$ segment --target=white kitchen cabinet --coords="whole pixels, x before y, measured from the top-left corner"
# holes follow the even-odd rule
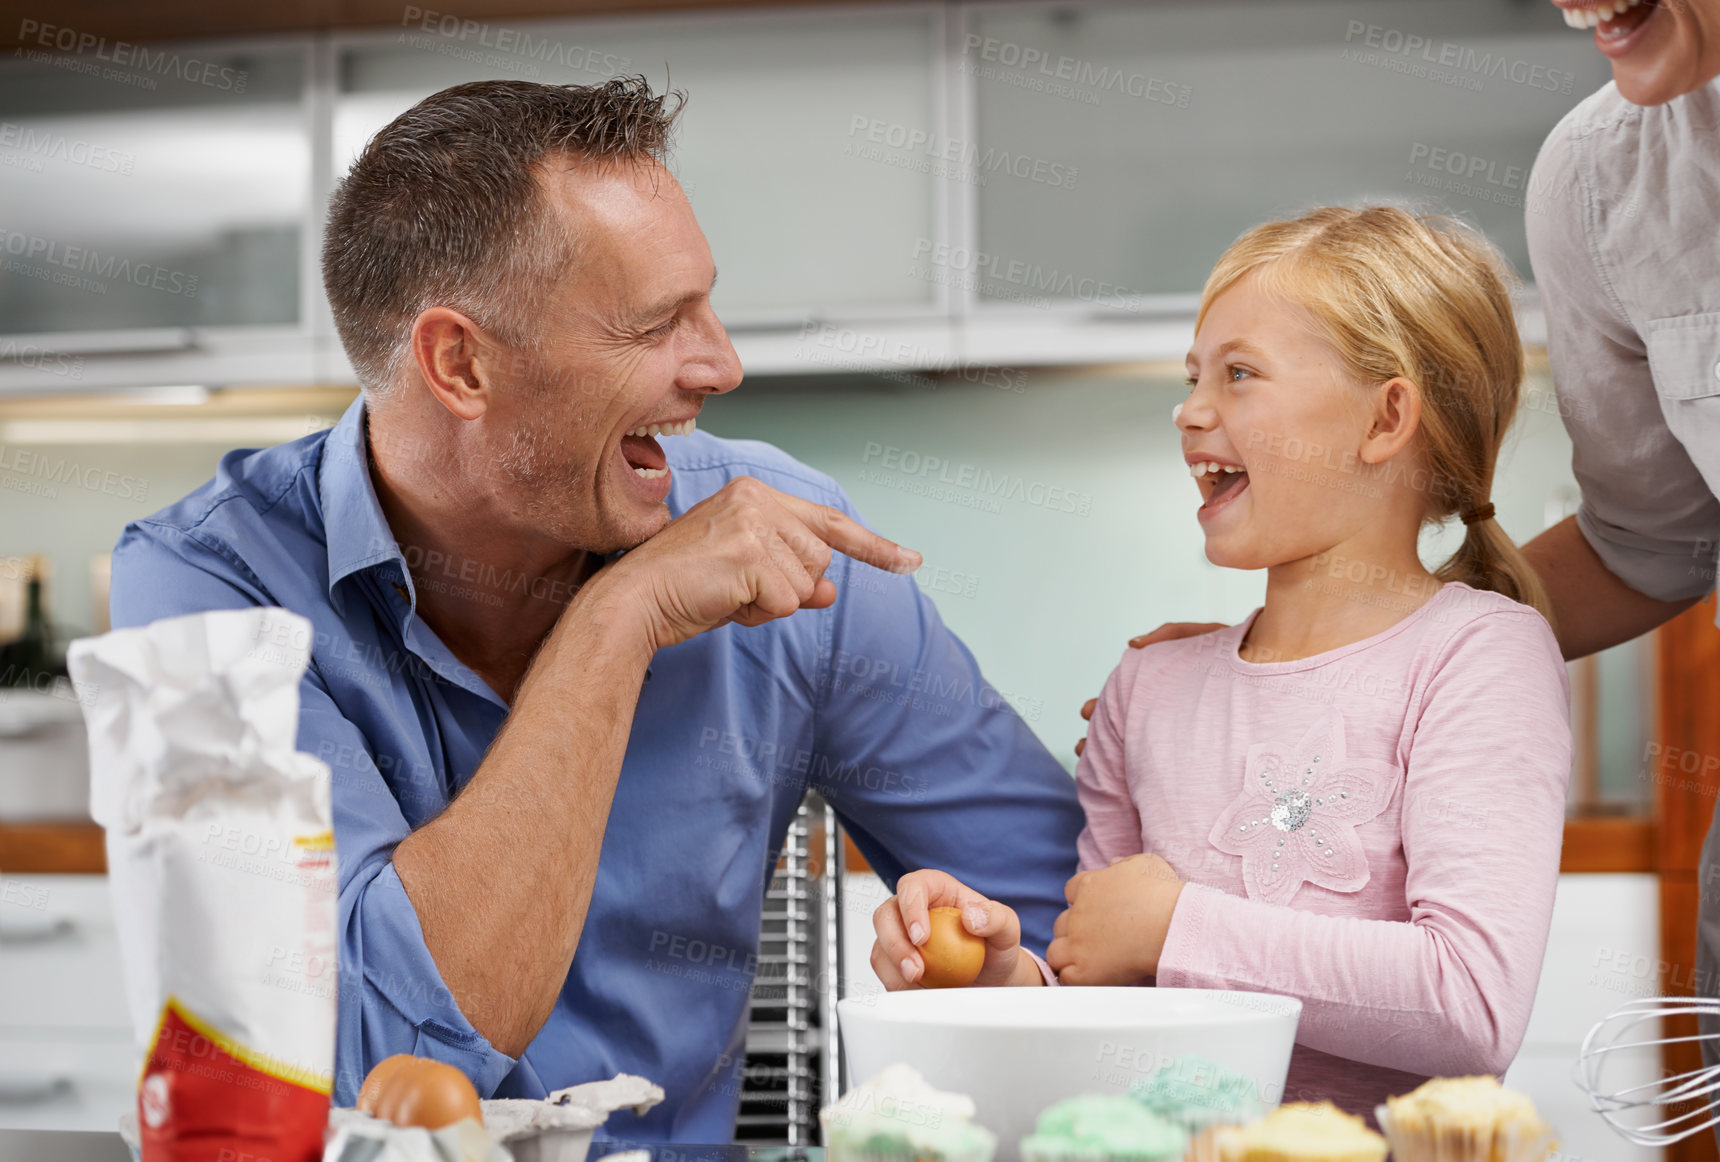
[[[0,884],[0,1030],[129,1029],[118,948],[106,876],[39,875],[6,877]]]
[[[90,72],[27,58],[0,70],[0,142],[9,193],[3,231],[6,279],[0,280],[0,313],[8,332],[124,331],[184,327],[295,325],[300,317],[299,243],[310,202],[311,137],[304,113],[305,49],[301,44],[245,47],[135,46]]]
[[[938,301],[937,284],[914,275],[910,258],[916,241],[936,236],[940,187],[927,153],[947,137],[938,103],[938,37],[942,18],[935,8],[917,7],[857,12],[806,10],[570,22],[498,22],[472,27],[422,17],[386,34],[337,41],[334,173],[344,173],[371,134],[416,101],[451,84],[490,79],[589,84],[642,72],[657,90],[682,89],[689,97],[676,131],[673,167],[688,191],[721,273],[714,302],[731,326],[795,324],[809,315],[924,312]]]
[[[88,743],[82,708],[70,683],[61,682],[46,691],[0,688],[0,818],[9,821],[78,818],[87,815],[89,800],[89,770]],[[4,933],[4,910],[0,908],[0,933]]]
[[[139,1062],[125,1001],[118,946],[105,876],[79,875],[0,876],[0,1128],[109,1130],[131,1105]]]
[[[634,72],[690,94],[673,157],[723,273],[714,299],[749,373],[918,372],[968,364],[1104,363],[1178,358],[1188,342],[1194,300],[1216,255],[1248,225],[1324,202],[1385,200],[1454,212],[1482,226],[1526,278],[1524,213],[1570,213],[1574,191],[1529,189],[1528,171],[1542,138],[1560,116],[1607,79],[1606,62],[1548,6],[1493,0],[1412,5],[1396,0],[1167,0],[1161,3],[946,3],[784,8],[551,21],[475,21],[409,5],[385,30],[150,49],[124,64],[55,52],[0,62],[0,395],[180,384],[354,383],[320,290],[318,247],[328,192],[370,135],[417,99],[447,85],[484,78],[584,84]]]
[[[115,1131],[121,1115],[133,1108],[140,1064],[128,1033],[102,1036],[56,1037],[0,1031],[0,1129]]]
[[[1179,0],[1136,6],[975,7],[966,11],[957,70],[971,83],[976,137],[980,150],[1026,160],[1029,179],[999,176],[976,190],[974,247],[995,259],[981,273],[978,296],[1002,309],[1045,297],[1099,311],[1138,308],[1139,298],[1198,292],[1218,254],[1249,226],[1320,205],[1382,201],[1454,212],[1480,226],[1526,278],[1525,212],[1577,213],[1571,191],[1531,191],[1527,177],[1542,141],[1564,113],[1611,77],[1587,34],[1572,33],[1551,6],[1468,0],[1409,5],[1396,0]],[[1074,182],[1051,181],[1052,173],[1077,173]]]
[[[0,230],[0,392],[29,387],[67,392],[102,385],[116,369],[156,382],[273,380],[310,377],[304,322],[313,275],[304,246],[312,217],[312,132],[306,97],[311,41],[284,37],[262,42],[183,45],[103,44],[80,55],[35,47],[0,64],[0,178],[6,192]]]

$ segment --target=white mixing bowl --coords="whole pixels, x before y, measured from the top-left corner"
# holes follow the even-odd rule
[[[1057,1100],[1086,1093],[1122,1093],[1186,1053],[1253,1077],[1265,1107],[1281,1101],[1301,1006],[1300,1000],[1271,994],[1145,987],[1066,987],[912,990],[841,1000],[838,1013],[849,1087],[861,1084],[897,1061],[914,1067],[936,1088],[970,1096],[976,1104],[976,1122],[998,1134],[998,1162],[1016,1162],[1018,1140],[1032,1132],[1038,1113]]]

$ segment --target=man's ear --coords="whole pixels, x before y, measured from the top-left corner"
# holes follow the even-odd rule
[[[1385,463],[1409,445],[1419,427],[1422,407],[1422,398],[1419,387],[1412,381],[1398,376],[1377,386],[1370,394],[1370,426],[1359,450],[1360,459],[1367,464]]]
[[[487,410],[491,386],[485,373],[490,342],[481,330],[469,317],[448,307],[436,306],[423,310],[413,322],[410,337],[412,354],[422,379],[433,397],[455,417],[464,420],[478,419]]]

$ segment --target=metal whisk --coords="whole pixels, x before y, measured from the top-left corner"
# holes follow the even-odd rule
[[[1620,1052],[1688,1042],[1720,1040],[1718,1034],[1634,1039],[1640,1026],[1686,1015],[1720,1017],[1720,998],[1696,997],[1656,997],[1634,1000],[1618,1008],[1590,1030],[1583,1043],[1574,1071],[1575,1084],[1589,1097],[1590,1105],[1621,1137],[1639,1145],[1666,1146],[1720,1125],[1720,1066],[1710,1066],[1633,1085],[1609,1093],[1605,1075],[1610,1056]],[[1692,1102],[1699,1103],[1693,1110],[1646,1124],[1630,1124],[1646,1118],[1660,1117],[1669,1107]]]

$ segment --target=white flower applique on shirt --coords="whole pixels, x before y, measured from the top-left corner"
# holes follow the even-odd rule
[[[1401,773],[1396,764],[1347,756],[1343,716],[1332,710],[1291,747],[1276,743],[1255,743],[1248,750],[1244,787],[1236,800],[1216,822],[1208,840],[1222,852],[1241,857],[1248,898],[1275,904],[1287,904],[1305,882],[1344,893],[1359,891],[1371,877],[1358,826],[1378,816],[1390,802]]]

